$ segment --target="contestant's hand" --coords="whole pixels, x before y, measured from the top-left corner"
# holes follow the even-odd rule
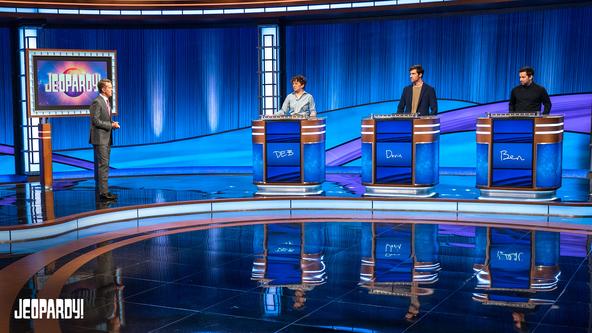
[[[116,129],[119,129],[120,127],[119,123],[117,122],[112,122],[112,127]]]
[[[313,113],[310,114],[310,118],[316,118],[316,113],[317,112]]]

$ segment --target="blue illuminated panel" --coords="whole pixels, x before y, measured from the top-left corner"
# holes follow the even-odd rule
[[[476,184],[482,186],[488,186],[488,169],[489,171],[488,161],[489,145],[482,143],[477,143],[477,147],[476,178]]]
[[[421,184],[428,185],[437,184],[439,180],[439,142],[434,142],[432,143],[417,143],[415,147],[416,150],[415,155],[415,184]]]
[[[372,143],[362,143],[361,165],[362,171],[362,183],[372,183]]]
[[[399,227],[389,224],[376,224],[375,227],[375,282],[411,282],[413,278],[413,260],[411,256],[412,250],[412,230],[410,225]]]
[[[376,170],[375,177],[375,183],[402,184],[409,185],[412,181],[412,120],[402,119],[396,120],[376,120],[376,147],[375,164]]]
[[[325,179],[325,146],[324,142],[319,143],[305,144],[303,147],[304,152],[304,156],[303,161],[305,161],[304,166],[303,164],[304,182],[308,183],[323,182]]]
[[[520,230],[492,228],[490,236],[490,251],[489,256],[490,260],[491,288],[529,289],[530,287],[532,248],[532,239],[530,231],[526,234]]]
[[[537,187],[561,187],[562,157],[562,143],[550,143],[548,144],[541,144],[537,145],[537,163],[536,168],[537,172],[536,183]]]
[[[300,266],[301,250],[301,237],[302,226],[299,224],[269,224],[267,227],[267,254],[265,278],[272,280],[270,284],[271,285],[300,284],[302,275]]]
[[[494,119],[493,124],[492,168],[491,182],[491,186],[510,187],[533,187],[533,153],[534,123],[534,119]]]
[[[296,183],[301,182],[301,169],[300,162],[301,158],[300,139],[300,121],[280,121],[276,122],[270,122],[266,123],[266,182],[277,182]]]
[[[253,180],[256,182],[262,182],[263,180],[263,145],[261,144],[255,144],[254,142],[253,147]]]

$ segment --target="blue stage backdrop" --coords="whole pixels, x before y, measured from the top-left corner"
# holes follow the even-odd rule
[[[257,103],[257,27],[190,29],[43,29],[39,31],[38,48],[47,48],[117,50],[118,68],[119,115],[116,120],[120,121],[122,129],[114,133],[114,144],[118,146],[125,145],[148,144],[199,136],[249,126],[252,119],[258,116]],[[54,149],[88,148],[88,118],[51,119]]]
[[[592,7],[586,7],[532,10],[507,13],[441,16],[404,19],[372,20],[353,22],[291,25],[286,28],[286,83],[293,74],[303,73],[308,79],[307,90],[313,95],[320,111],[400,98],[403,87],[409,83],[408,69],[411,64],[422,64],[425,69],[425,81],[436,88],[438,97],[480,103],[485,103],[509,99],[510,90],[519,83],[517,70],[526,64],[535,67],[535,81],[545,86],[550,94],[563,94],[583,92],[592,92],[592,61],[588,61],[592,53]]]
[[[13,120],[12,113],[13,115],[13,92],[12,87],[13,73],[12,69],[13,53],[11,48],[10,33],[10,29],[6,28],[0,28],[0,43],[3,47],[0,48],[0,79],[2,83],[2,87],[0,90],[0,125],[2,129],[0,131],[0,144],[12,146],[14,141]]]

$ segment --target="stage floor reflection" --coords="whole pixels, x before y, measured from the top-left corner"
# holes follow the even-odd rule
[[[198,332],[309,332],[332,331],[365,332],[587,332],[590,328],[591,280],[590,235],[535,230],[453,225],[351,222],[345,223],[306,222],[213,227],[202,230],[182,232],[171,230],[150,234],[137,241],[130,235],[104,241],[64,255],[58,260],[47,264],[20,292],[19,298],[51,295],[48,285],[58,286],[59,298],[83,298],[85,302],[85,318],[80,320],[61,320],[60,325],[63,332]],[[27,331],[36,324],[22,320],[12,320],[11,329],[15,332]],[[78,265],[70,276],[61,276],[67,265]]]

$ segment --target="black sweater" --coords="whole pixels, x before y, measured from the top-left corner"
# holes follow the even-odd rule
[[[530,86],[525,86],[519,85],[512,90],[509,105],[509,113],[518,112],[540,112],[542,103],[544,106],[543,114],[549,114],[552,106],[549,96],[545,88],[533,82]]]

